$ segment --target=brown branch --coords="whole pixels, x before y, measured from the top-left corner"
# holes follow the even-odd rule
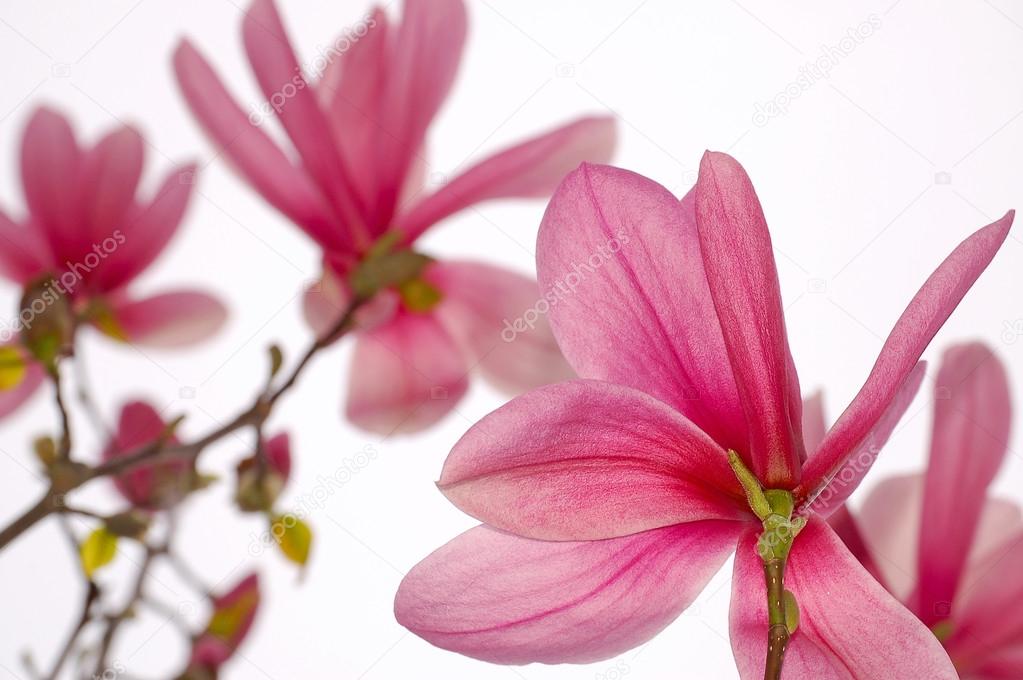
[[[165,441],[158,441],[93,467],[82,466],[69,471],[68,478],[62,479],[60,489],[51,486],[43,498],[0,532],[0,550],[48,515],[62,510],[63,495],[96,478],[120,474],[143,464],[155,464],[166,460],[195,459],[210,445],[247,426],[258,426],[267,420],[277,402],[294,387],[299,378],[311,361],[320,351],[351,330],[356,312],[367,300],[358,296],[348,306],[332,328],[313,342],[288,376],[277,389],[261,394],[254,403],[227,423],[190,443],[168,446]],[[62,405],[62,398],[57,396]]]

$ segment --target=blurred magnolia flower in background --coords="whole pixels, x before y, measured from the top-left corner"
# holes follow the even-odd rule
[[[324,277],[306,294],[306,317],[317,333],[325,333],[357,293],[359,265],[388,254],[408,252],[427,229],[452,214],[491,198],[547,197],[564,175],[583,161],[605,162],[612,153],[616,134],[612,118],[584,118],[480,161],[431,194],[424,190],[424,144],[429,125],[452,87],[467,33],[465,8],[461,0],[407,0],[400,23],[378,8],[348,37],[313,83],[304,76],[272,0],[255,0],[244,18],[242,34],[249,61],[264,94],[288,134],[295,153],[279,148],[259,126],[262,116],[247,115],[232,98],[204,58],[187,40],[177,50],[174,61],[179,84],[196,117],[240,173],[263,197],[312,237],[324,251]],[[500,387],[516,392],[568,377],[570,373],[543,317],[512,343],[501,339],[504,321],[517,318],[536,304],[541,292],[530,278],[481,263],[436,261],[423,257],[419,269],[397,285],[374,289],[375,299],[358,317],[359,334],[350,373],[346,414],[353,423],[376,432],[414,431],[431,425],[451,410],[467,390],[467,373],[475,366]]]
[[[925,472],[889,478],[879,483],[867,497],[859,513],[839,512],[831,518],[834,528],[870,572],[940,638],[961,676],[973,680],[1009,680],[1023,677],[1023,613],[1018,605],[1023,597],[1023,519],[1018,505],[988,495],[988,488],[1006,457],[1011,418],[1008,380],[1003,365],[985,345],[974,343],[955,346],[945,352],[934,387],[934,416],[929,463]],[[816,431],[823,430],[824,416],[818,399],[807,415],[807,422],[816,421]]]
[[[258,574],[254,573],[245,578],[225,594],[211,597],[212,612],[206,628],[193,642],[189,665],[178,680],[215,680],[221,666],[233,656],[250,631],[260,604],[261,594]]]
[[[957,247],[922,286],[894,327],[863,387],[834,427],[809,451],[803,442],[799,383],[790,354],[770,234],[757,196],[743,168],[727,154],[705,154],[696,187],[681,202],[653,181],[620,169],[587,165],[569,175],[554,194],[539,233],[538,268],[541,286],[558,278],[613,233],[627,234],[630,241],[569,299],[552,310],[552,326],[566,357],[582,379],[530,391],[483,418],[456,444],[445,464],[438,487],[456,506],[486,524],[460,535],[408,572],[395,599],[397,620],[432,644],[497,664],[588,662],[608,658],[648,641],[685,610],[736,548],[730,618],[731,643],[742,678],[765,678],[770,619],[771,644],[788,648],[784,669],[787,680],[834,678],[956,678],[955,671],[935,637],[865,572],[824,520],[859,483],[869,467],[806,515],[803,510],[861,449],[881,447],[920,386],[922,352],[1007,238],[1013,214],[976,232]],[[774,582],[782,622],[769,607],[765,575]],[[777,644],[774,624],[789,632]]]
[[[80,147],[67,120],[55,110],[40,108],[32,116],[22,138],[21,173],[28,214],[17,223],[0,211],[0,275],[25,288],[21,309],[0,326],[0,399],[0,415],[10,413],[34,392],[44,374],[36,360],[45,364],[70,343],[70,337],[78,323],[88,323],[118,341],[159,346],[178,346],[205,339],[220,328],[227,314],[223,305],[209,294],[184,288],[147,297],[132,296],[129,284],[152,264],[174,235],[185,212],[194,182],[195,166],[186,164],[171,171],[153,196],[142,201],[135,197],[144,163],[144,141],[136,130],[126,126],[115,129],[90,148]]]

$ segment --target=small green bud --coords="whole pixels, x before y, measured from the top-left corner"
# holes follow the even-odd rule
[[[785,621],[786,627],[790,635],[794,634],[798,628],[800,621],[800,610],[796,599],[793,593],[786,589],[783,594],[783,601]]]
[[[20,339],[23,346],[39,361],[47,367],[52,367],[59,357],[71,355],[72,351],[75,322],[69,300],[52,276],[46,275],[28,284],[24,289],[19,308],[20,324]]]
[[[757,478],[746,466],[736,451],[728,450],[728,462],[744,490],[751,509],[762,521],[774,512]]]

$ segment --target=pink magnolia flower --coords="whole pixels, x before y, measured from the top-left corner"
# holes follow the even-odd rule
[[[157,510],[171,506],[179,500],[192,488],[194,479],[193,464],[186,460],[170,460],[162,462],[137,466],[113,478],[116,488],[133,506],[150,510]],[[103,460],[108,461],[133,453],[167,436],[167,425],[156,410],[148,402],[134,401],[124,405],[121,411],[116,432],[103,453]],[[177,438],[172,435],[166,439],[169,444],[177,443]]]
[[[227,593],[211,597],[213,609],[210,619],[205,631],[194,640],[188,671],[187,669],[182,678],[195,679],[216,677],[218,669],[233,656],[248,634],[254,621],[261,600],[258,573],[253,573],[245,578]]]
[[[351,297],[348,282],[353,269],[384,241],[409,250],[424,232],[450,215],[492,198],[547,197],[563,176],[584,160],[605,162],[614,146],[614,122],[607,118],[585,118],[481,160],[430,194],[423,188],[425,134],[454,81],[466,34],[466,10],[461,0],[407,0],[400,24],[378,8],[336,44],[319,79],[311,83],[304,75],[272,0],[254,0],[243,21],[242,35],[250,63],[268,103],[249,116],[237,105],[205,60],[188,42],[181,43],[174,60],[178,81],[196,117],[242,175],[269,202],[304,230],[324,251],[324,278],[306,297],[306,317],[320,334],[330,327]],[[529,317],[529,328],[505,330],[539,304],[537,286],[530,278],[485,264],[469,262],[434,262],[414,285],[386,292],[361,316],[348,389],[347,417],[359,426],[379,432],[410,431],[429,426],[450,411],[468,387],[466,375],[473,366],[503,388],[519,391],[570,376],[542,315]],[[285,152],[258,125],[272,108],[294,147]]]
[[[628,171],[586,164],[565,179],[550,202],[540,230],[537,255],[540,284],[546,290],[612,240],[619,244],[550,314],[557,341],[581,379],[541,388],[520,396],[475,424],[454,447],[442,471],[439,488],[459,508],[485,523],[443,546],[410,571],[396,595],[397,621],[436,646],[497,663],[588,662],[611,657],[648,640],[679,615],[736,548],[730,624],[733,649],[742,678],[764,677],[768,624],[764,565],[755,547],[764,528],[737,480],[738,457],[761,485],[801,508],[859,451],[880,447],[907,406],[923,377],[917,362],[930,340],[989,262],[1008,234],[1012,213],[968,237],[932,274],[897,321],[862,389],[817,447],[805,449],[801,431],[801,392],[788,347],[771,241],[759,201],[743,168],[727,154],[706,153],[696,187],[680,202],[660,185]],[[871,578],[817,513],[808,515],[790,551],[785,582],[803,612],[785,657],[784,678],[955,678],[955,672],[940,644],[927,628]],[[867,470],[864,465],[851,483],[812,508],[825,516],[842,503]]]
[[[261,441],[262,455],[266,458],[263,464],[256,454],[242,460],[236,467],[237,479],[235,497],[239,507],[246,511],[269,511],[286,485],[291,473],[292,460],[289,435],[285,432]]]
[[[1023,618],[1018,605],[1023,597],[1023,520],[1018,505],[988,496],[988,487],[1006,457],[1011,417],[1008,381],[1004,367],[985,345],[974,343],[951,347],[945,354],[934,388],[934,416],[929,463],[925,473],[888,478],[873,489],[855,518],[847,512],[832,517],[836,529],[859,560],[941,640],[961,676],[973,680],[1010,680],[1023,677]],[[823,414],[818,404],[808,415],[823,427]]]
[[[191,343],[209,336],[221,326],[226,314],[220,302],[205,293],[182,289],[142,298],[131,293],[129,284],[152,264],[177,230],[191,194],[195,169],[191,164],[173,169],[153,196],[143,199],[135,197],[144,163],[144,141],[138,132],[129,126],[118,127],[90,148],[80,147],[67,120],[55,110],[40,108],[32,116],[22,138],[21,172],[28,213],[18,223],[0,211],[0,275],[24,287],[47,277],[53,277],[40,294],[69,299],[76,317],[112,337],[127,342],[163,346]],[[31,395],[42,379],[41,367],[31,362],[24,378],[11,390],[0,392],[0,416],[13,411]],[[21,311],[17,323],[0,328],[0,342],[16,345],[18,329],[30,328],[34,319],[44,311],[33,307]]]

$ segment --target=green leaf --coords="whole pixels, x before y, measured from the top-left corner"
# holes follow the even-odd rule
[[[8,345],[0,348],[0,391],[4,391],[13,389],[21,383],[26,373],[26,364],[21,352],[16,347]]]
[[[436,288],[419,277],[402,283],[398,287],[399,293],[406,308],[414,312],[424,313],[433,309],[442,299],[442,293]]]
[[[273,344],[269,347],[270,363],[271,361],[270,372],[270,377],[273,378],[278,374],[283,365],[284,359],[283,353],[279,345]]]
[[[270,530],[280,549],[287,559],[299,565],[305,565],[309,556],[313,536],[311,528],[295,515],[288,514],[275,516],[272,520]]]
[[[118,537],[103,525],[93,531],[80,546],[80,553],[83,569],[87,577],[91,579],[96,570],[111,562],[116,555],[118,541]]]

